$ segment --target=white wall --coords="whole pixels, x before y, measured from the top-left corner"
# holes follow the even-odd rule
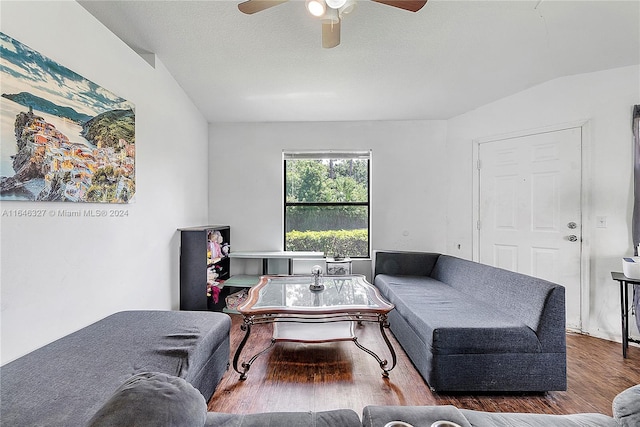
[[[458,243],[462,246],[461,255],[471,259],[473,230],[472,217],[472,148],[474,139],[584,120],[588,120],[588,134],[585,146],[588,162],[584,167],[584,180],[588,183],[586,212],[588,216],[584,232],[588,239],[585,243],[590,251],[590,311],[586,317],[586,332],[607,339],[621,340],[618,283],[611,280],[610,271],[621,271],[621,257],[632,254],[631,230],[632,190],[632,147],[631,114],[633,105],[640,103],[640,66],[633,66],[556,79],[482,107],[448,121],[447,151],[449,164],[447,178],[452,188],[447,205],[448,230],[447,249],[455,253]],[[595,216],[606,216],[608,228],[595,228]],[[638,335],[634,325],[632,333]]]
[[[115,205],[27,202],[1,202],[0,210],[35,208],[40,209],[116,208],[126,210],[126,218],[67,218],[61,217],[31,218],[1,217],[1,358],[4,363],[116,311],[128,309],[171,309],[179,306],[178,227],[204,224],[207,219],[207,123],[158,59],[155,69],[145,62],[79,5],[73,1],[15,2],[2,0],[1,5],[1,31],[98,84],[134,103],[136,108],[136,178],[137,190],[134,202],[124,205]]]
[[[445,153],[446,121],[401,121],[393,122],[268,123],[210,124],[210,175],[209,219],[211,223],[231,225],[231,250],[282,250],[283,241],[282,230],[282,149],[372,149],[372,190],[371,237],[373,249],[394,249],[444,251],[446,238],[445,206],[447,190]],[[369,272],[370,264],[356,265],[353,269],[363,274]],[[242,262],[234,259],[231,273],[236,273],[235,267]]]

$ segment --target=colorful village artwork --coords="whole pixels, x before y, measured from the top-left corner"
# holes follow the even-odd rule
[[[135,109],[134,105],[10,37],[0,32],[0,124],[0,200],[21,200],[106,203],[129,203],[135,193]]]

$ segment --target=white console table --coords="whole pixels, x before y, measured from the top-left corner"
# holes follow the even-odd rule
[[[293,260],[301,260],[324,259],[324,252],[298,251],[240,251],[236,252],[232,251],[229,255],[230,258],[255,259],[262,259],[262,271],[263,275],[268,274],[268,259],[288,259],[288,274],[292,274],[293,270]]]

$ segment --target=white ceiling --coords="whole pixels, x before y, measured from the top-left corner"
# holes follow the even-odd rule
[[[342,21],[341,45],[332,49],[321,48],[321,23],[306,12],[304,1],[294,0],[253,15],[245,15],[236,8],[239,1],[221,0],[150,1],[146,0],[116,1],[79,0],[80,4],[135,50],[155,53],[209,122],[447,119],[535,85],[558,77],[636,64],[640,64],[640,0],[614,1],[610,0],[588,1],[529,0],[487,1],[430,0],[419,12],[414,13],[364,0],[359,1],[356,9]]]

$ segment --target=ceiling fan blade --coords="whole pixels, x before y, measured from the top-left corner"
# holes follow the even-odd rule
[[[427,0],[372,0],[372,1],[383,4],[413,12],[419,11],[427,2]]]
[[[251,14],[259,12],[278,5],[289,0],[248,0],[238,4],[238,9],[242,12],[246,14]]]
[[[335,47],[340,44],[340,21],[336,22],[338,23],[322,22],[322,48],[331,48]]]

